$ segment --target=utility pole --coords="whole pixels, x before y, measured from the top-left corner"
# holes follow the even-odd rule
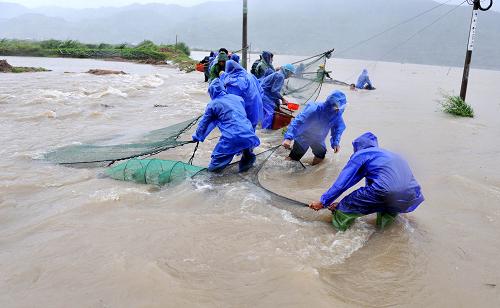
[[[472,56],[472,52],[474,47],[475,37],[477,29],[478,14],[479,10],[486,11],[490,9],[493,4],[493,0],[490,0],[490,3],[488,7],[484,8],[481,5],[481,0],[473,0],[473,8],[469,36],[466,55],[463,73],[462,83],[461,88],[460,95],[461,99],[465,101],[467,90],[469,73],[470,71],[470,67]]]
[[[247,0],[243,0],[243,16],[242,37],[242,62],[243,68],[247,69],[247,51],[248,53],[247,47],[248,49],[247,42],[247,15],[248,11]]]
[[[175,45],[177,48],[178,42],[178,36],[176,33],[175,41]]]

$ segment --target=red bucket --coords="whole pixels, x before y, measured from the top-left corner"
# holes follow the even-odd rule
[[[288,109],[293,111],[297,111],[299,109],[300,105],[298,104],[293,103],[289,102],[287,104]]]
[[[272,130],[277,130],[282,128],[288,126],[293,118],[293,116],[286,111],[286,109],[281,109],[281,108],[275,112],[272,125]]]
[[[204,72],[204,65],[203,63],[200,63],[196,64],[196,68],[195,66],[196,71],[200,72]]]

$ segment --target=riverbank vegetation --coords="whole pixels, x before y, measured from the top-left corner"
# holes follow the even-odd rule
[[[0,60],[0,73],[16,73],[37,72],[44,72],[51,71],[41,67],[18,67],[12,66],[5,60]]]
[[[68,40],[64,41],[56,40],[35,41],[27,40],[2,39],[0,42],[0,56],[18,56],[51,57],[86,58],[100,59],[123,60],[149,64],[164,64],[168,61],[176,65],[182,70],[188,72],[193,70],[196,62],[189,57],[190,53],[189,47],[184,43],[179,43],[175,45],[157,45],[150,41],[144,41],[137,45],[123,44],[116,45],[103,43],[97,44],[85,44],[75,40]]]

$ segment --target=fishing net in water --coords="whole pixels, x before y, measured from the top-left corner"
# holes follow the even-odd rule
[[[333,49],[316,56],[292,63],[296,69],[296,74],[287,79],[283,88],[282,94],[296,100],[299,104],[304,104],[310,101],[315,101],[321,92],[322,85],[325,81],[326,73],[332,73],[325,70],[326,60],[332,57]]]
[[[214,173],[210,172],[205,168],[178,161],[155,159],[132,159],[109,168],[103,172],[105,176],[118,180],[135,182],[141,184],[163,185],[172,184],[177,184],[189,178],[205,181],[214,185],[224,185],[228,183],[246,182],[252,184],[261,189],[269,196],[273,205],[277,206],[281,205],[285,208],[289,208],[290,205],[301,207],[307,206],[307,204],[277,194],[262,185],[259,178],[259,173],[275,153],[278,147],[275,147],[256,155],[256,161],[253,167],[248,171],[241,173],[239,171],[239,162],[232,163],[220,173]]]
[[[184,145],[190,143],[194,142],[190,140],[179,140],[181,135],[190,129],[198,121],[199,117],[160,129],[152,131],[141,137],[141,142],[133,143],[109,145],[84,144],[80,145],[72,145],[60,148],[45,154],[45,159],[51,162],[66,165],[82,165],[86,166],[97,165],[95,166],[110,164],[114,162],[133,158],[154,155],[169,149]]]
[[[131,159],[127,161],[107,169],[104,173],[105,175],[117,180],[130,181],[142,184],[165,185],[171,183],[178,183],[185,179],[190,178],[205,169],[205,168],[192,165],[178,161],[155,159]]]
[[[265,187],[261,182],[259,176],[261,172],[266,165],[271,163],[272,158],[278,156],[276,153],[280,148],[282,146],[277,146],[256,155],[256,160],[253,167],[247,171],[240,173],[239,170],[239,162],[232,163],[221,172],[219,173],[212,173],[207,171],[206,169],[198,173],[193,176],[194,179],[202,179],[214,185],[223,185],[228,183],[245,182],[252,184],[259,188],[269,196],[273,205],[277,207],[281,207],[288,209],[291,205],[296,206],[301,208],[307,206],[305,203],[282,196]],[[288,162],[298,168],[302,168],[298,162]]]

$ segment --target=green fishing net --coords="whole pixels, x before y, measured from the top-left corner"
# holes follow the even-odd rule
[[[310,101],[315,101],[320,94],[323,83],[325,82],[327,73],[331,74],[332,73],[325,70],[326,61],[332,56],[333,50],[331,50],[316,56],[292,63],[296,69],[296,73],[286,80],[282,92],[283,95],[294,99],[300,104],[304,104]]]
[[[176,183],[188,178],[192,177],[201,171],[205,169],[205,168],[192,165],[178,161],[155,159],[131,159],[129,160],[109,168],[104,172],[106,175],[114,179],[126,181],[130,181],[143,184],[165,185],[171,183]]]
[[[56,149],[50,152],[45,154],[45,159],[51,162],[67,165],[106,165],[118,161],[133,158],[153,155],[169,149],[184,145],[193,142],[190,140],[179,140],[181,135],[195,125],[199,118],[193,119],[153,131],[141,137],[140,142],[123,144],[109,145],[90,144],[72,145]]]

